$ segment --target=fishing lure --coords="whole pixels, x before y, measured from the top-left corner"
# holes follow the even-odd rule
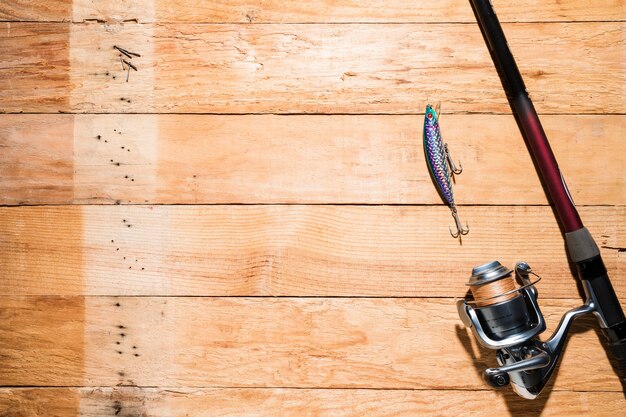
[[[467,224],[464,228],[459,219],[452,189],[452,176],[461,174],[462,170],[461,163],[457,169],[451,157],[447,145],[442,140],[439,124],[439,105],[435,111],[431,105],[427,105],[425,113],[423,138],[424,142],[424,149],[427,163],[435,184],[440,194],[449,207],[456,224],[457,233],[455,234],[450,227],[450,234],[455,238],[469,233],[469,228]]]

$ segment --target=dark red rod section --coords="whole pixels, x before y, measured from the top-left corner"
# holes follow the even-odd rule
[[[557,214],[566,233],[581,229],[583,224],[577,210],[572,201],[556,160],[539,119],[531,101],[525,92],[513,99],[517,116],[521,129],[523,130],[541,176],[547,189],[547,193],[550,199],[554,204]]]
[[[522,77],[507,43],[505,36],[491,5],[485,1],[479,1],[471,0],[472,4],[495,65],[499,72],[512,109],[532,154],[547,191],[548,196],[554,206],[565,232],[572,232],[582,228],[583,224],[571,198],[560,171],[554,155],[532,102],[529,97]]]

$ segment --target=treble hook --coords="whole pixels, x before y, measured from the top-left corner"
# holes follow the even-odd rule
[[[451,228],[449,228],[451,236],[455,238],[459,237],[461,235],[467,235],[469,232],[469,227],[467,223],[466,224],[464,229],[463,226],[458,216],[457,210],[455,206],[451,206],[451,213],[455,221],[457,230],[457,234],[453,233]]]
[[[445,143],[444,146],[444,152],[449,166],[453,174],[458,175],[462,174],[463,168],[460,161],[459,162],[459,168],[456,167],[450,155],[450,154],[447,143]]]

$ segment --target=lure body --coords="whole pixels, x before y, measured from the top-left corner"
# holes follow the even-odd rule
[[[469,232],[469,228],[462,226],[457,213],[452,186],[452,176],[462,173],[462,168],[459,163],[459,170],[454,164],[447,148],[447,144],[443,143],[439,123],[439,118],[436,110],[429,105],[427,105],[425,113],[423,138],[425,155],[427,163],[437,189],[439,193],[445,202],[450,207],[457,231],[455,234],[450,228],[451,235],[456,238]]]
[[[446,203],[452,207],[455,206],[452,184],[452,173],[447,160],[445,145],[443,144],[438,120],[438,115],[431,105],[427,105],[425,114],[424,125],[424,149],[428,166],[437,186],[439,192]]]

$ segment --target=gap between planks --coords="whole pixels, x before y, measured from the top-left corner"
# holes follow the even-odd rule
[[[462,393],[469,392],[495,392],[490,388],[439,388],[435,387],[431,388],[424,388],[420,387],[410,388],[397,388],[357,387],[353,388],[339,387],[310,387],[288,386],[267,386],[263,387],[253,386],[231,386],[227,385],[219,386],[180,386],[158,385],[138,385],[117,384],[113,385],[0,385],[0,396],[3,390],[22,390],[37,389],[46,390],[61,389],[65,390],[82,389],[136,389],[141,390],[154,389],[172,392],[179,392],[205,390],[256,390],[261,391],[272,390],[317,391],[315,390],[330,391],[366,391],[415,392],[458,392]],[[619,391],[609,390],[594,390],[559,388],[554,388],[551,392],[566,393],[619,393]]]

